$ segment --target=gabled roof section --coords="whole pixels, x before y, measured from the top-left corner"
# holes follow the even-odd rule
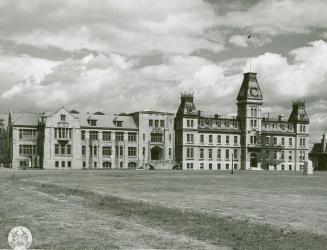
[[[263,100],[263,96],[259,85],[256,77],[257,73],[249,72],[245,73],[244,72],[244,76],[242,84],[239,92],[237,98],[238,101],[255,100],[261,101]]]
[[[292,111],[288,121],[291,122],[308,123],[309,123],[309,118],[305,110],[305,101],[294,101],[292,107]]]
[[[44,114],[42,113],[24,113],[20,114],[14,113],[12,119],[12,123],[10,123],[14,126],[38,126],[38,124],[39,118]]]
[[[109,128],[130,129],[137,129],[136,123],[135,122],[132,116],[122,115],[124,116],[117,115],[111,114],[113,115],[107,114],[103,115],[89,114],[80,114],[79,117],[80,122],[81,126],[85,127],[93,127],[97,128],[98,127],[105,128]],[[91,126],[88,122],[88,120],[96,120],[96,126]],[[118,128],[115,124],[116,121],[122,121],[122,126]]]

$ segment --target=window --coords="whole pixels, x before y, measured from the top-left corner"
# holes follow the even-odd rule
[[[238,143],[238,136],[234,136],[234,144],[237,145]]]
[[[151,136],[151,142],[162,142],[162,137],[163,137],[161,133],[152,133]]]
[[[194,122],[195,121],[191,120],[191,127],[194,127]],[[193,167],[193,162],[192,164],[192,169]]]
[[[212,149],[209,149],[208,152],[208,158],[211,159],[212,159]]]
[[[209,163],[209,170],[212,170],[212,163]]]
[[[169,142],[171,142],[172,137],[170,133],[169,136]]]
[[[86,153],[86,147],[84,146],[82,146],[82,155],[85,155]]]
[[[97,162],[94,162],[94,168],[97,168]]]
[[[234,165],[234,169],[237,169],[237,165],[238,166],[236,162]]]
[[[200,143],[204,143],[204,135],[202,133],[200,136]]]
[[[66,151],[67,155],[71,155],[71,145],[66,145]]]
[[[55,138],[62,139],[66,139],[71,138],[72,129],[66,128],[55,128]]]
[[[55,144],[55,153],[56,155],[59,154],[59,144]]]
[[[204,169],[204,163],[200,163],[200,169]]]
[[[221,159],[221,149],[217,149],[217,159]]]
[[[187,134],[187,143],[193,143],[194,141],[194,135],[192,134]]]
[[[274,160],[277,160],[277,151],[274,151]]]
[[[145,141],[145,133],[143,133],[143,141]]]
[[[230,169],[229,168],[229,166],[228,162],[225,166],[226,170]]]
[[[83,168],[86,168],[86,163],[87,162],[83,161]]]
[[[120,162],[120,168],[123,168],[123,162]]]
[[[98,131],[90,131],[90,140],[98,140]]]
[[[102,134],[102,140],[105,141],[111,141],[111,132],[109,131],[103,131]]]
[[[70,168],[71,168],[71,161],[68,161],[67,163],[67,167]]]
[[[234,159],[237,159],[238,157],[238,153],[237,149],[234,149],[233,156]]]
[[[128,168],[131,169],[135,169],[137,165],[135,162],[129,162],[128,164]]]
[[[229,144],[229,135],[226,135],[226,144]]]
[[[93,155],[96,156],[97,154],[97,146],[94,146],[93,149]]]
[[[226,149],[225,154],[225,158],[228,159],[229,159],[229,149]]]
[[[274,145],[277,145],[277,137],[274,137]]]
[[[193,163],[187,163],[187,169],[193,169]]]
[[[96,120],[88,120],[89,125],[94,126],[96,126]]]
[[[142,155],[145,156],[145,147],[143,147],[142,150]]]
[[[65,115],[61,115],[60,118],[61,121],[66,121],[66,116]]]
[[[19,129],[19,139],[32,140],[38,139],[37,138],[37,132],[36,130],[28,129]]]
[[[221,164],[219,162],[217,165],[217,169],[221,170],[219,169],[221,169]]]
[[[160,127],[164,127],[165,123],[164,120],[160,120]]]
[[[131,157],[136,157],[136,147],[128,147],[128,156]]]
[[[111,162],[107,161],[103,162],[103,168],[111,168]]]
[[[37,154],[37,149],[36,145],[19,145],[19,154],[22,155],[33,155]]]
[[[59,168],[59,162],[57,160],[55,163],[55,167],[58,168]]]
[[[172,155],[172,148],[169,148],[169,157],[173,156]]]
[[[217,138],[217,144],[221,144],[221,135],[218,135]]]
[[[131,142],[136,142],[136,135],[138,134],[129,132],[128,135],[128,141]]]
[[[289,171],[293,170],[292,169],[292,165],[289,165]]]
[[[200,150],[200,159],[203,159],[204,157],[204,149],[202,147]]]
[[[64,168],[65,168],[65,162],[63,160],[61,163],[61,167]]]
[[[121,157],[124,155],[123,152],[123,146],[120,146],[119,149],[119,153]]]
[[[289,161],[292,161],[292,151],[289,151]]]
[[[190,127],[190,120],[187,120],[187,127]]]
[[[159,120],[155,120],[155,127],[159,127]]]
[[[194,155],[194,149],[192,148],[187,148],[187,158],[189,159],[193,159]]]
[[[289,146],[292,146],[293,142],[292,138],[289,138]]]
[[[123,141],[124,139],[124,133],[122,132],[116,132],[115,136],[116,134],[116,141]]]
[[[112,148],[109,146],[103,146],[102,149],[102,154],[105,156],[111,156],[112,154]]]
[[[283,136],[281,139],[281,145],[284,146],[285,144],[285,138]]]
[[[285,155],[284,151],[281,151],[281,160],[284,160],[285,156]]]
[[[82,130],[81,133],[81,140],[85,140],[85,130]]]
[[[213,135],[209,135],[209,144],[212,144],[213,142]]]
[[[284,171],[285,169],[285,167],[282,163],[281,168],[281,170]]]
[[[152,127],[153,125],[153,120],[150,119],[149,122],[149,126]]]

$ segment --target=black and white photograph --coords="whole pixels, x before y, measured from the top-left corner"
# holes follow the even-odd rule
[[[45,0],[0,0],[0,249],[26,250],[31,249],[101,249],[288,250],[327,250],[327,0]]]

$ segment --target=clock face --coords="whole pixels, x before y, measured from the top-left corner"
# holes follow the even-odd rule
[[[251,87],[250,93],[251,91],[251,95],[256,97],[258,94],[258,89],[254,87],[252,89]]]
[[[300,114],[300,118],[303,119],[305,118],[305,115],[304,114]]]

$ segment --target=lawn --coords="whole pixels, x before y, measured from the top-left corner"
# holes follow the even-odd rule
[[[95,249],[139,248],[244,249],[326,249],[327,241],[327,173],[317,173],[312,176],[304,176],[300,173],[288,172],[244,171],[233,174],[223,171],[118,171],[79,171],[75,170],[53,171],[14,171],[2,170],[0,174],[0,214],[2,219],[0,223],[0,248],[8,248],[6,237],[12,226],[25,225],[33,232],[33,248],[64,249]]]

